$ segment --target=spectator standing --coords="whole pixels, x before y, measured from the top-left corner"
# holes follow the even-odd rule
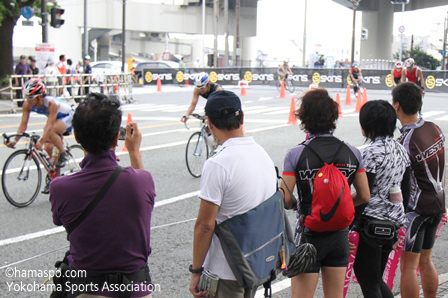
[[[29,58],[30,62],[30,65],[29,65],[31,72],[31,74],[36,75],[40,74],[39,73],[39,70],[36,65],[36,61],[34,57],[30,56]]]
[[[126,137],[125,142],[129,152],[131,167],[125,167],[104,197],[78,227],[69,234],[70,253],[67,257],[70,267],[76,270],[85,270],[88,276],[84,279],[69,279],[72,285],[90,283],[92,278],[111,282],[115,285],[108,284],[111,288],[122,283],[123,275],[133,283],[132,289],[139,285],[137,293],[132,293],[131,297],[150,297],[150,291],[140,283],[149,279],[148,258],[151,253],[150,240],[151,218],[156,194],[153,179],[150,173],[144,170],[141,155],[139,150],[142,137],[135,122],[126,125]],[[81,163],[82,170],[70,176],[58,177],[51,182],[50,191],[50,200],[54,224],[66,227],[80,216],[118,166],[114,149],[118,144],[122,114],[119,101],[103,94],[91,93],[77,108],[72,122],[75,132],[75,138],[88,153]],[[94,294],[102,296],[117,297],[117,293],[99,292]],[[99,297],[87,295],[83,297]]]
[[[16,66],[15,71],[15,75],[27,75],[32,74],[32,72],[29,66],[26,62],[26,58],[25,54],[20,56],[20,61]],[[18,87],[22,87],[27,80],[26,78],[15,78],[15,86]],[[22,99],[23,97],[21,88],[20,90],[16,90],[16,95],[17,99]]]
[[[70,75],[69,79],[67,82],[67,90],[70,95],[71,97],[72,95],[72,85],[74,84],[74,80],[76,76],[76,69],[71,59],[67,59],[67,71],[66,73]]]
[[[324,165],[317,155],[326,163],[333,163],[345,176],[349,185],[353,184],[356,191],[352,196],[354,205],[358,206],[367,203],[370,197],[367,179],[361,155],[358,149],[339,140],[333,136],[333,132],[336,128],[336,122],[338,118],[338,105],[328,94],[327,90],[319,88],[309,91],[303,96],[300,108],[296,111],[296,115],[301,122],[301,127],[310,135],[305,144],[313,149],[315,153],[303,145],[296,146],[289,150],[284,161],[283,181],[281,187],[284,191],[286,206],[293,207],[293,201],[285,185],[285,183],[292,192],[297,184],[300,203],[298,209],[295,240],[297,246],[304,241],[313,244],[317,250],[317,260],[314,268],[308,272],[296,276],[291,279],[292,298],[302,298],[313,297],[318,283],[319,273],[322,269],[323,288],[325,297],[342,297],[346,270],[349,254],[348,229],[325,232],[312,231],[304,225],[304,218],[308,215],[311,208],[313,192],[313,183],[317,173]]]
[[[393,106],[402,125],[401,134],[398,140],[405,148],[410,158],[412,171],[411,178],[411,190],[409,204],[407,205],[405,223],[406,233],[401,260],[401,297],[419,297],[419,283],[417,273],[419,267],[423,293],[425,297],[436,297],[438,285],[438,274],[431,257],[437,229],[445,209],[445,150],[444,146],[445,137],[440,128],[432,122],[425,121],[423,118],[419,119],[418,114],[422,104],[423,90],[414,83],[406,82],[399,85],[392,90]]]
[[[276,175],[273,162],[263,148],[256,144],[252,137],[245,137],[242,130],[243,116],[240,99],[233,92],[221,90],[211,94],[205,106],[205,112],[211,132],[217,137],[223,148],[205,162],[202,173],[199,197],[201,201],[194,231],[193,258],[193,263],[190,268],[192,274],[190,284],[190,291],[196,298],[205,293],[198,291],[197,287],[202,271],[207,270],[219,277],[216,297],[230,297],[235,298],[254,297],[255,291],[239,286],[223,252],[220,242],[214,232],[215,223],[220,223],[234,216],[247,212],[271,197],[276,191]]]
[[[405,216],[404,209],[409,200],[410,161],[406,151],[403,146],[393,139],[397,119],[395,111],[391,104],[384,100],[374,100],[366,103],[361,109],[359,117],[363,135],[371,142],[362,152],[363,159],[369,184],[371,198],[364,210],[358,210],[362,215],[356,225],[359,230],[360,238],[354,266],[355,273],[365,298],[393,298],[394,296],[391,290],[383,280],[383,273],[387,263],[389,255],[398,237],[398,229],[403,225]],[[367,232],[369,223],[374,220],[390,227],[391,235],[373,235]],[[401,189],[402,197],[396,191]]]
[[[58,77],[56,77],[60,74],[58,69],[55,65],[54,57],[50,57],[47,62],[46,69],[45,67],[44,74],[46,76],[45,80],[46,78],[45,84],[48,90],[48,95],[53,96],[57,96],[58,94],[57,89],[54,87],[56,86],[58,82]]]
[[[58,69],[60,74],[63,75],[67,74],[67,68],[65,55],[60,55],[59,57],[59,61],[56,65]],[[69,80],[67,77],[63,76],[59,79],[59,85],[63,85],[62,86],[66,85]],[[62,95],[63,93],[63,89],[65,88],[61,87],[63,88],[59,88],[59,95]]]

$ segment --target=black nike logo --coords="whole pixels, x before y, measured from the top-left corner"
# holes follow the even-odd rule
[[[331,220],[335,213],[341,200],[343,192],[344,192],[344,186],[343,186],[340,194],[337,200],[332,208],[329,213],[325,214],[320,211],[320,216],[322,221],[324,222],[328,222]]]

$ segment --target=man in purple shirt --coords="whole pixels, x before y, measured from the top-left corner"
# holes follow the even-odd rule
[[[123,280],[126,276],[128,297],[150,297],[153,285],[142,282],[149,280],[148,258],[151,252],[150,239],[151,215],[154,207],[155,189],[152,175],[143,169],[142,159],[139,150],[142,137],[136,123],[128,123],[126,129],[126,137],[125,142],[129,152],[131,167],[124,168],[104,197],[91,211],[89,215],[69,234],[70,250],[67,259],[71,269],[87,271],[87,278],[68,279],[71,284],[85,285],[94,280],[94,286],[86,289],[89,294],[102,295],[109,297],[122,297],[123,292],[111,291],[114,286],[124,284]],[[91,93],[76,109],[72,122],[75,133],[75,138],[85,149],[87,154],[81,163],[82,170],[72,175],[59,177],[52,181],[50,188],[50,199],[54,223],[66,227],[81,215],[117,167],[116,156],[114,150],[117,145],[122,117],[119,101],[103,94]],[[141,271],[146,272],[147,278],[133,278],[137,275],[141,276]],[[111,283],[111,276],[115,278]],[[119,275],[118,281],[115,274]]]
[[[26,56],[22,55],[20,57],[20,61],[17,65],[15,69],[15,74],[18,75],[25,75],[32,74],[32,72],[29,66],[26,62]],[[15,86],[18,87],[23,86],[25,82],[26,82],[28,78],[24,79],[15,77]],[[23,98],[22,94],[22,90],[16,90],[16,95],[17,99],[19,99]]]

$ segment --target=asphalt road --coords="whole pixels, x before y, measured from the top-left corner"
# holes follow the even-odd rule
[[[153,213],[151,241],[152,251],[149,261],[153,282],[159,285],[158,291],[152,297],[191,297],[188,291],[189,277],[188,268],[192,258],[192,245],[194,221],[198,211],[199,201],[197,197],[200,180],[189,175],[185,163],[185,145],[190,134],[199,128],[198,122],[189,121],[190,130],[187,130],[179,120],[186,111],[191,99],[192,89],[164,86],[162,93],[156,93],[154,88],[144,88],[134,89],[134,97],[139,103],[123,106],[123,124],[129,115],[139,126],[143,135],[142,153],[145,169],[151,172],[155,181],[157,194],[156,207]],[[16,291],[8,285],[26,285],[44,282],[46,278],[29,276],[8,277],[12,269],[17,270],[45,270],[52,269],[55,262],[63,257],[68,245],[64,231],[54,226],[47,195],[40,194],[34,203],[25,208],[12,207],[0,193],[0,219],[2,226],[0,233],[0,296],[9,297],[49,297],[49,292],[39,292],[23,290]],[[245,114],[245,130],[248,136],[253,136],[258,143],[264,147],[280,170],[283,168],[283,159],[289,148],[303,141],[305,135],[298,125],[287,125],[292,95],[287,92],[287,99],[279,99],[277,90],[272,87],[254,87],[247,90],[248,96],[242,97],[243,107]],[[354,113],[354,106],[346,106],[342,103],[343,117],[339,119],[335,135],[355,146],[360,147],[366,145],[359,126],[358,113]],[[448,94],[427,94],[424,100],[424,118],[438,124],[444,132],[448,133]],[[448,262],[445,261],[448,255],[448,233],[444,227],[434,249],[434,260],[440,275],[448,273]],[[15,132],[20,121],[20,115],[6,115],[0,115],[0,132]],[[46,119],[33,113],[30,121],[29,132],[41,133]],[[274,297],[290,297],[289,281],[281,281],[274,286]],[[390,92],[368,90],[368,100],[379,99],[391,100]],[[3,165],[6,159],[13,151],[0,144],[0,165]],[[348,297],[362,297],[359,286],[352,283],[350,287]],[[122,166],[130,165],[129,158],[126,153],[119,153]],[[334,98],[336,92],[341,92],[341,98],[345,100],[345,90],[333,89],[329,91]],[[206,101],[202,98],[196,111],[202,112]],[[321,282],[314,296],[323,297]],[[68,142],[75,143],[71,136],[64,139]],[[295,214],[288,212],[292,224]],[[393,292],[398,293],[398,278]],[[304,94],[302,90],[297,90],[296,95]],[[25,146],[19,143],[18,148]]]

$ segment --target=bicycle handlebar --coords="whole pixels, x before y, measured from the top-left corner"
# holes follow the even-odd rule
[[[24,137],[29,138],[31,139],[33,143],[35,143],[39,140],[40,136],[36,134],[31,134],[31,135],[27,133],[15,134],[8,135],[5,133],[2,134],[2,135],[4,139],[4,144],[6,144],[10,142],[10,138],[16,137],[16,136],[20,137]]]
[[[189,115],[203,122],[205,121],[206,117],[205,115],[201,115],[194,113]],[[187,126],[187,122],[188,118],[187,118],[184,123],[184,125],[189,131],[189,127]]]

